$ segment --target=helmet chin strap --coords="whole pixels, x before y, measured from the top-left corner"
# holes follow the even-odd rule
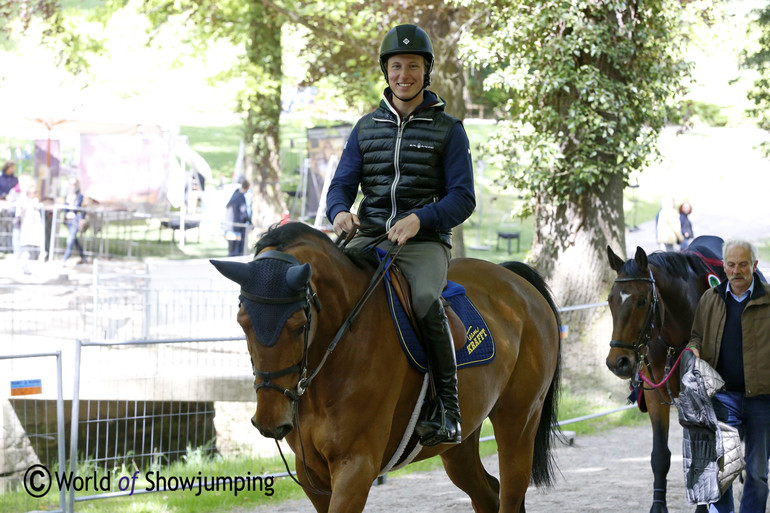
[[[418,96],[427,88],[424,84],[421,89],[415,95],[408,99],[405,99],[400,97],[394,92],[392,88],[391,87],[391,92],[394,97],[405,103],[407,103],[413,100]]]

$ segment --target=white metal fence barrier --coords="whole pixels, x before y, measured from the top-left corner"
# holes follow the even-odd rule
[[[65,490],[57,485],[65,473],[65,412],[63,396],[62,353],[57,352],[0,355],[0,376],[5,377],[0,398],[2,405],[2,431],[0,435],[0,513],[28,511],[65,511]]]
[[[195,452],[204,456],[233,455],[249,452],[254,444],[255,432],[249,421],[249,407],[253,408],[252,372],[243,336],[229,338],[150,340],[134,340],[119,342],[77,342],[74,357],[74,383],[70,435],[70,471],[72,475],[88,469],[100,476],[111,476],[97,494],[75,494],[75,488],[69,491],[70,512],[76,502],[130,494],[134,491],[121,489],[118,477],[151,470],[161,476],[178,460]]]
[[[197,214],[181,216],[177,213],[161,215],[131,211],[91,207],[69,207],[61,204],[47,205],[40,204],[40,211],[44,228],[37,246],[42,249],[41,258],[48,261],[61,260],[65,252],[69,230],[64,223],[66,211],[77,211],[86,216],[87,222],[83,229],[77,232],[76,238],[88,260],[95,258],[126,258],[137,259],[167,254],[169,250],[179,244],[216,240],[226,252],[227,247],[222,221]],[[0,201],[0,253],[18,252],[20,248],[15,248],[14,238],[18,238],[18,230],[14,230],[15,202]],[[244,243],[244,251],[250,251],[247,229],[247,239]],[[72,260],[80,258],[77,249],[73,249]],[[234,224],[239,227],[247,225]]]
[[[0,285],[0,323],[3,327],[3,342],[33,345],[36,350],[67,339],[117,340],[177,338],[190,338],[204,336],[237,336],[242,332],[234,321],[237,308],[237,289],[212,288],[207,282],[197,287],[178,288],[180,283],[185,284],[184,276],[173,283],[155,283],[149,273],[120,274],[99,272],[100,265],[96,260],[91,282],[83,284],[65,280],[42,284]]]

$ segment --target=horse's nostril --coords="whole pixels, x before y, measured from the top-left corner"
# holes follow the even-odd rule
[[[612,371],[616,375],[622,378],[631,377],[633,370],[633,360],[627,356],[619,356],[618,358],[612,359],[608,357],[605,362],[610,371]]]

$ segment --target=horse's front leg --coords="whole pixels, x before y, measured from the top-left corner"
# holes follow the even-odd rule
[[[368,454],[351,455],[332,463],[331,467],[332,491],[329,506],[329,512],[340,513],[358,513],[363,512],[372,483],[376,479],[379,469],[379,459],[369,452]]]
[[[666,501],[667,481],[667,475],[670,468],[671,453],[668,447],[669,421],[670,415],[670,406],[661,402],[661,398],[657,391],[647,389],[645,396],[653,431],[653,444],[651,456],[651,464],[654,478],[653,489],[653,503],[649,513],[668,513]]]

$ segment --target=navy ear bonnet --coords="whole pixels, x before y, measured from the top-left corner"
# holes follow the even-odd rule
[[[221,274],[241,285],[239,299],[248,315],[258,341],[262,345],[270,347],[276,344],[285,323],[292,314],[306,305],[308,300],[308,285],[312,271],[308,263],[302,264],[291,255],[274,250],[259,254],[255,259],[247,263],[209,260]]]

